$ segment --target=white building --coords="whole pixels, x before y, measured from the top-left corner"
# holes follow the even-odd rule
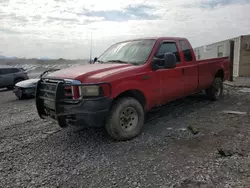
[[[233,76],[236,77],[250,77],[250,35],[245,35],[226,40],[195,48],[194,49],[196,56],[196,58],[201,60],[204,59],[220,57],[225,57],[230,55],[230,40],[234,40],[234,57]]]

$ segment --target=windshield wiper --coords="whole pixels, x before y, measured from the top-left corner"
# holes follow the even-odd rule
[[[128,62],[119,60],[108,60],[110,61],[106,61],[109,62],[122,63],[128,64]]]
[[[139,65],[142,63],[134,62],[130,62],[118,60],[110,60],[106,62],[112,62],[124,64],[130,64],[135,65]]]
[[[98,60],[95,62],[103,63],[105,61]]]

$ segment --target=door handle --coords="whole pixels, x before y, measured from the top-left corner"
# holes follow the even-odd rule
[[[184,72],[184,68],[182,68],[182,75],[184,75],[185,71]]]
[[[142,75],[142,80],[146,80],[150,79],[150,76],[146,75],[144,75],[143,77]]]

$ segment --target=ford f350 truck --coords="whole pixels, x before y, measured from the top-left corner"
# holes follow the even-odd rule
[[[223,57],[197,61],[193,50],[189,42],[186,38],[178,38],[163,37],[159,38],[148,38],[125,41],[117,43],[108,48],[101,56],[95,59],[95,64],[88,64],[80,66],[63,69],[49,74],[45,77],[40,79],[37,85],[36,92],[36,105],[38,113],[41,118],[48,118],[57,122],[61,128],[69,125],[73,125],[89,127],[97,127],[104,126],[110,136],[116,140],[128,140],[137,136],[142,132],[144,125],[145,114],[153,108],[158,107],[174,100],[205,90],[209,98],[213,100],[219,100],[223,93],[223,81],[229,79],[229,57]]]

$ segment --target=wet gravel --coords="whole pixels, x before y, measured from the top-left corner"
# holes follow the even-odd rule
[[[96,130],[83,130],[76,127],[72,127],[62,130],[53,123],[43,120],[38,117],[33,99],[18,101],[11,91],[0,90],[0,187],[6,188],[11,187],[50,187],[65,187],[101,188],[105,187],[130,188],[142,187],[147,188],[193,188],[204,187],[209,188],[250,187],[250,115],[240,115],[224,114],[222,110],[236,110],[250,112],[250,93],[244,93],[228,88],[222,101],[212,102],[202,95],[197,95],[173,102],[166,106],[149,113],[147,122],[143,134],[133,140],[125,142],[114,142],[110,140],[102,129]],[[188,126],[198,129],[199,133],[195,135],[189,131]],[[225,156],[218,154],[219,149],[226,152]]]

